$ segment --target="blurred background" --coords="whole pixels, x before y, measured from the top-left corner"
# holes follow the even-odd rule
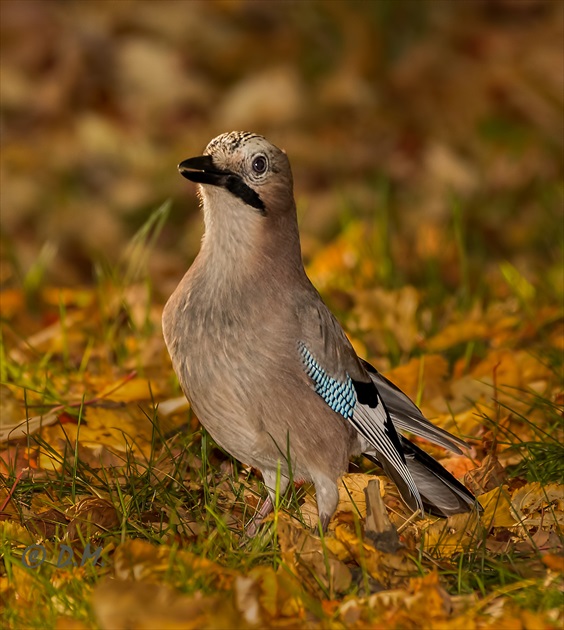
[[[369,593],[397,587],[383,618],[389,627],[415,627],[426,602],[425,618],[453,627],[559,627],[562,509],[562,443],[564,304],[564,0],[170,0],[0,0],[0,466],[3,537],[12,542],[0,571],[5,628],[158,627],[225,627],[230,613],[240,626],[330,627],[375,625],[381,606]],[[434,423],[470,440],[472,459],[428,450],[478,494],[505,486],[484,501],[488,535],[461,520],[427,528],[419,522],[401,533],[422,577],[402,590],[411,565],[397,554],[382,562],[351,538],[364,494],[360,485],[350,485],[340,546],[354,552],[343,564],[280,519],[277,547],[268,536],[242,547],[236,531],[255,507],[263,487],[200,431],[172,372],[161,331],[162,307],[197,253],[203,229],[195,186],[180,176],[176,164],[200,153],[212,138],[231,129],[259,132],[287,152],[292,164],[304,256],[311,279],[346,330],[356,350],[415,400]],[[100,542],[116,561],[63,573],[50,560],[34,573],[20,563],[24,541],[47,544],[47,559],[58,557],[58,539],[92,552]],[[399,500],[385,488],[394,524],[401,522]],[[286,567],[300,576],[307,598],[292,585]],[[350,471],[368,470],[360,461]]]
[[[116,263],[138,228],[168,198],[172,208],[149,261],[149,274],[164,300],[197,252],[202,229],[194,187],[177,174],[177,162],[200,153],[213,136],[235,129],[259,132],[287,151],[293,166],[305,258],[317,286],[343,289],[361,283],[392,287],[410,285],[443,295],[445,289],[504,293],[499,278],[513,274],[519,282],[562,294],[562,191],[564,129],[564,3],[544,0],[331,2],[91,0],[3,0],[0,4],[1,80],[1,286],[5,289],[40,283],[74,286],[93,283],[95,262]]]

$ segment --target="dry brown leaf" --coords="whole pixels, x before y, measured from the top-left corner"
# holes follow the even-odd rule
[[[424,539],[425,549],[429,552],[438,557],[448,558],[455,554],[466,550],[476,544],[483,537],[483,527],[476,512],[470,512],[468,513],[457,514],[445,519],[440,519],[430,525],[424,533]]]
[[[81,500],[66,510],[66,515],[70,520],[67,531],[67,537],[70,542],[83,541],[88,541],[104,533],[117,527],[121,521],[121,517],[113,504],[109,501],[102,498],[89,496]]]
[[[158,406],[159,416],[166,416],[174,414],[188,411],[190,407],[188,400],[185,396],[180,396],[182,397],[177,397],[160,402]]]
[[[425,627],[434,628],[449,628],[447,618],[453,608],[450,596],[440,584],[437,572],[432,572],[423,577],[411,578],[405,588],[385,591],[371,595],[367,601],[369,609],[362,611],[366,621],[377,619],[379,626],[396,629]],[[356,627],[365,627],[364,623]]]
[[[82,331],[79,330],[79,325],[83,324],[87,317],[87,311],[74,311],[68,314],[64,322],[60,321],[50,325],[21,342],[19,347],[10,351],[10,357],[15,363],[27,364],[27,357],[26,353],[31,349],[40,352],[62,353],[64,351],[68,350],[71,344],[75,344],[81,348],[84,340]]]
[[[142,630],[196,630],[209,628],[232,627],[239,624],[240,617],[230,598],[221,595],[205,596],[200,592],[190,596],[183,595],[166,585],[128,580],[107,580],[100,583],[91,594],[94,613],[102,630],[128,630],[133,627]]]
[[[527,555],[537,556],[539,552],[558,554],[562,554],[564,550],[564,541],[561,536],[559,530],[549,529],[539,529],[531,535],[530,530],[526,536],[522,536],[522,539],[515,544],[515,548],[520,554]]]
[[[564,486],[553,483],[544,486],[538,482],[527,484],[514,492],[511,498],[512,510],[520,524],[528,529],[535,527],[546,529],[557,527],[561,529],[564,525]]]
[[[151,454],[153,425],[150,420],[140,407],[136,405],[131,405],[124,407],[118,405],[109,407],[93,406],[86,407],[84,413],[84,420],[79,425],[72,422],[48,427],[42,430],[42,438],[49,443],[59,455],[59,458],[42,449],[39,456],[39,467],[48,470],[60,470],[62,457],[73,457],[77,443],[103,453],[101,446],[105,446],[115,453],[118,459],[113,461],[120,463],[120,454],[130,452],[141,452],[148,460]]]
[[[324,595],[319,583],[331,594],[345,592],[350,585],[352,577],[348,569],[332,552],[323,541],[281,514],[278,524],[278,538],[284,562],[303,582],[311,593],[320,596]]]
[[[465,376],[450,383],[449,391],[446,396],[436,398],[430,401],[431,408],[443,415],[444,419],[440,417],[436,419],[437,423],[443,422],[447,427],[449,422],[455,428],[459,422],[465,421],[469,429],[473,426],[480,427],[483,423],[478,424],[478,419],[472,420],[471,414],[479,413],[483,409],[486,414],[491,415],[491,401],[493,394],[493,388],[490,381],[484,382],[479,381],[471,376]],[[451,417],[455,413],[455,418]]]
[[[501,527],[513,527],[516,523],[516,519],[512,509],[511,502],[507,486],[493,489],[477,498],[484,510],[481,516],[481,520],[487,529]]]
[[[157,581],[161,578],[163,573],[167,570],[172,551],[169,547],[163,546],[158,547],[140,539],[131,539],[123,543],[117,547],[114,556],[114,569],[116,579],[124,581],[131,580],[153,580]]]
[[[392,588],[403,581],[416,570],[415,565],[404,549],[392,554],[381,552],[366,540],[359,539],[346,525],[338,525],[335,530],[335,536],[344,546],[360,567],[367,570],[372,578],[385,588]]]
[[[31,571],[22,564],[17,563],[13,563],[11,569],[12,573],[12,586],[17,594],[19,606],[24,606],[31,607],[39,595],[40,589],[38,582],[32,570]]]
[[[425,345],[428,352],[442,352],[455,345],[468,342],[474,340],[488,338],[491,331],[487,323],[483,321],[465,321],[458,323],[450,324],[442,329],[441,332],[426,341]]]
[[[188,567],[193,574],[200,573],[208,578],[212,577],[216,587],[220,589],[226,589],[230,588],[237,573],[210,560],[184,550],[177,550],[165,545],[156,546],[140,539],[130,539],[118,546],[114,555],[114,564],[116,578],[124,580],[132,579],[150,581],[159,581],[170,568],[172,558]]]
[[[364,519],[366,516],[366,504],[365,489],[369,482],[377,477],[373,475],[358,473],[347,473],[342,477],[338,487],[339,491],[339,502],[336,513],[344,512],[357,514],[359,518]]]
[[[10,541],[11,544],[22,548],[22,549],[35,542],[35,538],[34,534],[14,520],[0,520],[0,535],[3,540]]]
[[[104,444],[91,445],[85,445],[78,443],[78,459],[83,463],[87,465],[94,470],[102,468],[108,468],[124,466],[127,462],[127,457],[124,453],[119,454],[114,452]]]
[[[489,418],[493,413],[491,408],[482,403],[478,403],[468,409],[472,402],[464,398],[457,406],[456,401],[452,401],[452,409],[454,412],[456,408],[465,407],[466,411],[457,412],[454,418],[449,411],[434,418],[433,423],[457,435],[464,437],[470,436],[478,439],[484,431],[484,426]],[[432,404],[437,407],[439,406],[435,400]]]
[[[32,434],[45,427],[53,425],[57,422],[59,414],[52,411],[50,412],[23,419],[21,417],[11,420],[7,417],[3,417],[0,421],[0,442],[6,442],[16,440]]]
[[[491,351],[484,360],[474,367],[471,373],[472,377],[492,385],[492,398],[495,392],[495,397],[516,411],[527,410],[531,403],[526,396],[516,396],[516,389],[526,389],[535,384],[535,391],[544,389],[554,376],[549,367],[542,361],[526,350],[515,350],[502,349]]]
[[[156,382],[141,378],[134,378],[128,380],[121,385],[119,382],[108,383],[106,387],[97,394],[97,398],[102,399],[106,398],[115,402],[121,402],[125,403],[146,400],[151,400],[159,396],[161,392]]]
[[[235,605],[242,617],[249,625],[259,627],[284,627],[291,626],[300,617],[303,606],[302,600],[303,588],[299,581],[291,576],[285,567],[281,566],[277,573],[271,566],[258,566],[249,572],[247,576],[239,576],[234,579],[234,591]]]
[[[38,447],[31,447],[21,441],[14,444],[11,444],[6,448],[0,451],[0,472],[5,475],[15,474],[16,475],[23,474],[26,469],[31,473],[33,468],[37,468]]]
[[[466,486],[477,496],[485,493],[502,485],[507,476],[505,470],[502,466],[494,453],[490,453],[484,459],[482,463],[478,468],[468,471],[464,479]]]
[[[29,519],[25,523],[29,530],[39,536],[42,540],[51,538],[56,535],[60,538],[62,538],[61,534],[68,525],[68,521],[64,514],[59,510],[55,508],[50,509],[40,512]]]
[[[272,567],[266,566],[261,566],[250,571],[247,579],[251,581],[254,586],[256,599],[261,611],[269,618],[274,618],[278,616],[279,612],[279,607],[278,603],[279,591],[278,576]],[[239,596],[236,599],[236,604],[241,613],[244,614],[243,610],[246,606],[241,604]]]
[[[381,495],[386,496],[385,488],[389,481],[385,478],[363,473],[346,473],[341,478],[338,485],[339,501],[335,514],[329,525],[329,531],[333,530],[338,522],[354,522],[355,516],[364,521],[366,514],[366,500],[364,491],[368,483],[374,479],[379,479],[381,483]],[[304,522],[312,528],[316,527],[319,518],[317,504],[312,493],[307,492],[304,502],[300,508],[300,512]]]
[[[2,432],[0,435],[0,441],[3,441],[2,433],[4,432],[5,427],[16,424],[21,421],[22,417],[24,414],[22,401],[18,399],[17,393],[14,387],[10,387],[5,384],[0,384],[0,428]]]
[[[466,474],[476,469],[476,464],[467,455],[453,455],[453,456],[440,459],[441,465],[459,480],[464,479]]]

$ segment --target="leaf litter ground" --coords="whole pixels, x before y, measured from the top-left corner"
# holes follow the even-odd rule
[[[0,254],[2,328],[0,348],[1,530],[0,606],[3,624],[16,628],[343,627],[562,628],[562,363],[564,331],[562,319],[562,6],[554,2],[426,3],[317,3],[171,2],[86,3],[7,2],[2,2],[2,250]],[[200,217],[173,165],[221,131],[258,126],[268,137],[282,139],[294,166],[303,248],[311,278],[347,330],[356,349],[412,396],[433,421],[469,440],[469,457],[451,457],[439,449],[425,447],[477,494],[485,510],[480,518],[410,519],[391,484],[381,477],[378,487],[402,546],[387,552],[372,538],[366,500],[379,477],[366,461],[354,462],[342,484],[339,509],[323,539],[307,529],[317,514],[310,487],[301,487],[283,500],[258,537],[248,542],[240,534],[265,492],[255,475],[216,448],[191,414],[173,378],[160,333],[161,306],[198,246]],[[166,207],[156,213],[126,251],[127,238],[156,204],[169,195],[185,197],[166,222],[159,247],[151,248],[166,217]],[[37,567],[26,551],[34,544],[46,559]],[[99,251],[112,262],[100,265]]]
[[[396,347],[411,359],[386,374],[416,400],[435,423],[465,438],[471,447],[467,456],[451,456],[431,445],[425,447],[474,491],[484,509],[482,514],[458,515],[448,519],[412,518],[392,485],[365,461],[355,461],[341,483],[339,508],[324,537],[315,531],[317,514],[313,490],[306,485],[281,498],[275,512],[252,541],[245,538],[242,530],[264,496],[264,488],[253,472],[218,449],[198,424],[173,377],[160,332],[161,305],[149,284],[125,272],[105,275],[96,289],[59,290],[45,287],[35,296],[37,317],[26,315],[26,294],[16,290],[4,294],[5,320],[2,349],[1,502],[3,616],[11,627],[193,628],[218,627],[556,628],[561,626],[564,518],[561,366],[556,359],[562,351],[562,313],[556,306],[527,304],[513,295],[465,310],[451,308],[436,334],[423,335],[419,312],[427,308],[424,294],[413,287],[370,289],[372,268],[352,269],[347,254],[356,233],[351,229],[310,264],[310,275],[319,284],[350,275],[344,321],[359,352],[368,355],[381,347]],[[393,527],[400,532],[398,547],[381,550],[367,528],[367,488],[375,479]],[[28,566],[30,545],[40,546],[45,559],[36,566]],[[73,562],[61,565],[61,549],[70,550]],[[338,309],[342,296],[327,293]],[[149,238],[140,247],[150,249]]]

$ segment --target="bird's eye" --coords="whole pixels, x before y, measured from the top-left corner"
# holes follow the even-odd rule
[[[268,163],[266,157],[263,155],[258,155],[253,158],[252,164],[252,168],[255,173],[259,174],[263,174],[267,169]]]

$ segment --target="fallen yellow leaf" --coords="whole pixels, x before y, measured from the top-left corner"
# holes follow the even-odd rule
[[[111,400],[117,402],[131,402],[143,400],[150,400],[154,397],[157,397],[161,393],[156,383],[142,378],[133,378],[126,381],[121,386],[119,382],[113,382],[107,385],[102,391],[97,394],[97,398]]]
[[[478,497],[478,499],[484,510],[481,519],[486,528],[497,527],[511,527],[517,524],[514,512],[512,508],[507,486],[494,489]]]
[[[450,557],[455,554],[465,550],[469,548],[479,540],[483,534],[483,527],[480,523],[478,515],[474,512],[457,514],[445,519],[440,519],[431,524],[424,533],[424,541],[425,549],[434,555],[440,557]]]

